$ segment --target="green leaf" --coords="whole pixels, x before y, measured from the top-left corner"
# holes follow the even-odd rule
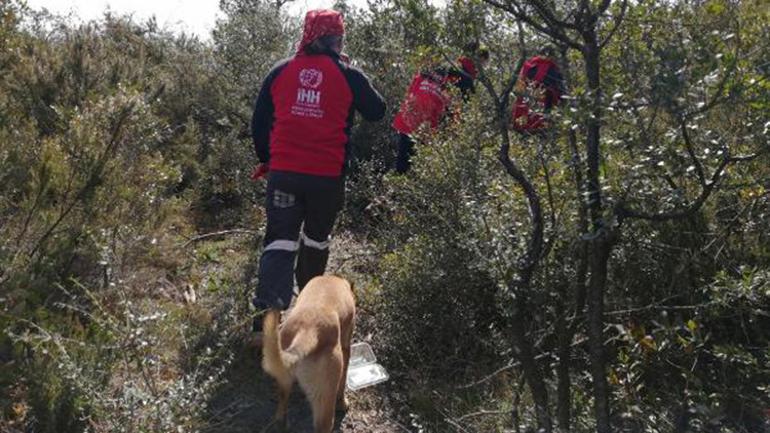
[[[708,3],[706,7],[706,11],[710,14],[719,15],[725,12],[726,8],[725,4],[720,0],[716,0]]]

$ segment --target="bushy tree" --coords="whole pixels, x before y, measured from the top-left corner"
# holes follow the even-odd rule
[[[768,43],[770,15],[762,1],[581,1],[553,2],[506,0],[452,1],[439,8],[423,0],[375,0],[362,7],[343,2],[347,31],[345,50],[388,100],[387,121],[357,124],[352,133],[353,168],[348,173],[348,205],[340,228],[373,246],[374,260],[362,264],[371,282],[361,293],[362,319],[396,381],[388,390],[426,431],[496,431],[538,428],[544,431],[762,431],[768,400],[768,287],[770,212]],[[0,322],[0,362],[14,361],[0,373],[0,428],[9,414],[28,411],[25,428],[37,431],[161,431],[198,428],[207,397],[230,357],[196,350],[228,335],[245,313],[235,305],[241,285],[215,278],[220,268],[241,266],[204,249],[185,251],[196,228],[259,227],[263,185],[247,181],[254,162],[249,123],[257,90],[273,63],[293,53],[302,20],[286,13],[284,1],[225,0],[211,44],[115,16],[74,27],[56,16],[32,12],[15,1],[0,3]],[[402,177],[389,172],[395,152],[391,123],[413,74],[430,64],[451,67],[471,40],[490,47],[492,55],[467,103],[456,102],[439,131],[420,130],[412,169]],[[520,63],[544,44],[555,45],[568,88],[563,103],[551,114],[552,128],[545,136],[511,136],[509,126],[514,84]],[[214,304],[181,310],[152,294],[156,281],[207,280]],[[151,345],[174,345],[177,337],[194,347],[180,358],[196,375],[169,374],[170,356],[152,352]],[[174,333],[176,314],[192,322]]]
[[[760,76],[766,44],[754,39],[767,32],[766,10],[753,3],[708,2],[704,7],[684,4],[574,3],[547,6],[539,2],[491,1],[484,2],[513,19],[509,40],[519,40],[522,55],[528,51],[526,44],[554,43],[563,53],[561,65],[568,80],[569,94],[550,137],[511,138],[507,130],[513,76],[493,66],[481,79],[491,98],[481,107],[489,120],[486,129],[499,132],[501,168],[525,195],[511,194],[510,199],[527,205],[528,213],[509,208],[510,220],[521,221],[516,232],[500,218],[491,221],[491,232],[514,233],[508,241],[519,249],[508,249],[476,233],[473,239],[485,239],[491,249],[470,249],[433,241],[452,234],[439,220],[424,221],[421,217],[434,214],[425,198],[435,191],[463,191],[440,167],[429,166],[440,178],[432,182],[416,174],[412,176],[427,189],[405,187],[401,200],[423,203],[421,210],[400,214],[412,237],[388,237],[386,244],[411,261],[424,260],[437,276],[459,267],[453,259],[442,268],[432,259],[457,248],[468,263],[486,263],[500,251],[502,273],[483,272],[502,297],[500,307],[512,319],[500,321],[528,386],[537,425],[549,432],[557,418],[561,430],[594,428],[660,431],[665,418],[668,432],[712,424],[736,431],[750,431],[760,425],[761,407],[750,400],[766,397],[760,389],[744,400],[733,398],[738,392],[725,393],[717,411],[701,410],[707,402],[674,396],[690,395],[693,381],[679,375],[688,361],[724,366],[717,356],[705,362],[704,352],[692,351],[697,345],[708,352],[729,340],[690,345],[680,340],[672,350],[672,340],[718,324],[698,321],[716,302],[709,288],[720,273],[767,266],[765,248],[754,242],[749,254],[727,252],[730,236],[751,210],[755,223],[767,205],[767,143],[765,83]],[[463,218],[461,201],[448,192],[443,193],[455,206],[438,213],[466,231],[473,225]],[[396,288],[387,304],[396,306],[407,302],[401,288],[409,274],[385,273],[393,279],[382,282],[384,294],[392,284]],[[667,370],[648,362],[651,352],[677,367]],[[616,371],[633,365],[635,379],[621,383]],[[428,138],[422,145],[449,151],[441,139]],[[491,178],[468,176],[464,180],[488,187]],[[762,366],[765,349],[751,353],[753,365]],[[641,414],[656,413],[649,422],[629,421]],[[438,312],[453,296],[448,294],[436,300]],[[422,269],[419,265],[397,261],[397,268]],[[752,374],[761,381],[767,369],[757,367]],[[409,293],[418,292],[423,280],[416,278]],[[593,417],[583,413],[587,404],[594,405]],[[748,337],[762,349],[767,341]],[[731,389],[730,378],[716,388]],[[419,323],[416,329],[432,329],[431,324]],[[656,338],[668,339],[665,347],[654,342]],[[472,143],[470,137],[459,137],[457,142]]]
[[[142,325],[137,321],[117,330],[114,317],[120,297],[149,291],[152,276],[175,279],[181,258],[170,251],[181,236],[188,234],[203,218],[193,212],[201,198],[198,186],[205,177],[210,144],[235,141],[226,122],[222,102],[231,100],[218,85],[212,49],[196,39],[164,32],[152,23],[138,24],[125,17],[105,16],[104,20],[73,27],[56,17],[34,13],[11,1],[3,6],[0,95],[0,277],[1,309],[0,358],[9,365],[0,378],[3,428],[6,413],[20,412],[34,431],[80,431],[97,425],[110,432],[109,423],[121,424],[123,408],[96,399],[109,392],[116,362],[127,360],[114,351],[115,331],[125,337]],[[159,388],[152,391],[166,405],[181,404],[183,394],[167,394]],[[154,425],[161,429],[158,419],[136,418],[136,427]],[[126,383],[144,389],[148,376],[139,376]],[[146,362],[146,342],[133,353],[142,363]],[[79,288],[89,287],[94,296],[86,297]],[[63,305],[75,301],[75,310]]]

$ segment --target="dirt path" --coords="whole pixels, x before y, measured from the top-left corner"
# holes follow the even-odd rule
[[[225,375],[225,382],[214,393],[209,401],[209,423],[201,430],[206,433],[271,433],[283,431],[270,424],[276,404],[271,378],[263,373],[259,365],[260,354],[246,343],[248,336],[245,330],[239,343],[233,344],[234,358]],[[355,392],[349,392],[350,410],[342,416],[338,414],[334,432],[347,433],[403,433],[412,431],[397,421],[397,412],[388,398],[390,385],[386,383]],[[366,247],[356,242],[352,236],[342,235],[332,241],[332,255],[327,271],[353,277],[359,271],[366,268],[365,262],[370,255]],[[312,416],[309,406],[296,385],[290,401],[288,420],[290,433],[312,433]],[[369,322],[360,319],[359,323]],[[356,334],[362,334],[360,328]]]
[[[239,433],[280,432],[279,428],[270,426],[275,406],[272,381],[259,368],[257,355],[254,350],[244,346],[234,361],[227,375],[226,383],[213,395],[209,406],[211,415],[210,424],[202,431],[208,433]],[[381,394],[386,391],[387,385],[380,388],[375,387],[348,394],[352,408],[340,418],[339,414],[334,431],[344,433],[375,433],[408,432],[409,430],[398,424],[387,400]],[[312,416],[309,406],[296,386],[291,397],[288,416],[289,422],[288,433],[312,433]]]

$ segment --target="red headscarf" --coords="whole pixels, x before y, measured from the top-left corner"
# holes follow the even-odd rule
[[[297,50],[298,53],[304,52],[305,48],[317,39],[324,36],[335,35],[340,36],[344,35],[344,26],[343,17],[341,13],[337,11],[324,9],[313,10],[308,11],[305,18],[303,35]]]

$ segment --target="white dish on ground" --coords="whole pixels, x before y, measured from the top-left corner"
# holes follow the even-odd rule
[[[347,388],[352,391],[355,391],[366,387],[375,385],[389,380],[389,375],[382,365],[376,363],[376,358],[369,344],[365,343],[356,343],[351,346],[351,354],[346,381]]]

